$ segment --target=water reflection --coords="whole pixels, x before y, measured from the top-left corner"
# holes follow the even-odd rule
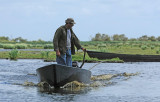
[[[38,87],[38,91],[42,93],[53,94],[53,93],[66,94],[86,94],[87,92],[91,90],[91,88],[87,87],[85,87],[81,88],[83,87],[71,88],[57,88],[43,87]]]
[[[88,91],[89,93],[91,89],[89,88],[79,88],[81,89],[77,88],[47,88],[40,87],[36,88],[38,89],[38,95],[42,96],[40,97],[45,97],[49,100],[46,101],[62,102],[72,102],[76,100],[77,100],[77,95],[87,95]]]

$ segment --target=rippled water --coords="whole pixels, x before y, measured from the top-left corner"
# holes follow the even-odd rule
[[[21,60],[23,59],[16,61],[4,60],[0,60],[0,102],[56,102],[68,102],[66,101],[75,102],[84,102],[82,101],[89,102],[144,102],[160,102],[160,90],[159,86],[160,82],[160,74],[159,76],[160,68],[160,63],[158,62],[152,62],[130,63],[101,63],[91,70],[92,71],[92,75],[113,74],[118,74],[126,72],[127,73],[134,73],[138,72],[141,74],[134,76],[126,77],[122,76],[118,76],[106,81],[112,83],[105,86],[95,87],[91,87],[72,89],[55,89],[49,90],[51,89],[46,89],[34,86],[26,86],[20,85],[27,81],[29,82],[38,83],[37,76],[33,75],[36,74],[36,69],[45,65],[53,64],[55,62],[44,62],[41,60]],[[84,65],[84,69],[89,69],[97,63],[85,63]]]

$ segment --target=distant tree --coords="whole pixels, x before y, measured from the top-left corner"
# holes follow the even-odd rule
[[[22,42],[27,42],[27,39],[22,39],[24,38],[19,37],[19,41]]]
[[[102,34],[101,38],[103,42],[104,41],[110,41],[112,39],[106,34]]]
[[[141,36],[143,37],[138,38],[139,41],[148,41],[148,36],[146,35]]]
[[[44,40],[40,39],[39,38],[37,42],[44,43],[42,42],[46,42]]]
[[[91,39],[93,41],[129,41],[127,40],[132,41],[149,41],[147,40],[154,41],[160,41],[160,36],[157,38],[155,38],[155,36],[148,37],[147,35],[144,35],[138,38],[134,38],[128,39],[129,38],[124,35],[126,34],[114,34],[111,38],[109,35],[105,34],[96,33],[98,34],[94,35],[96,36]]]
[[[148,36],[148,40],[152,41],[156,41],[156,38],[153,36],[149,37]]]
[[[3,41],[9,41],[9,37],[1,36],[0,39],[1,43]]]
[[[128,39],[129,38],[125,37],[125,34],[123,34],[119,35],[120,42],[121,41],[127,41]]]
[[[119,36],[118,34],[114,34],[112,38],[113,38],[113,41],[120,41]]]
[[[94,36],[96,37],[91,40],[95,41],[101,41],[101,35],[102,34],[98,33]]]
[[[101,40],[104,41],[106,35],[104,34],[101,35]]]
[[[27,42],[27,39],[23,39],[22,37],[17,37],[19,38],[12,39],[12,41],[19,42]]]
[[[106,35],[104,41],[111,41],[111,39],[109,35]]]
[[[157,40],[160,41],[160,36],[159,37],[158,35]]]
[[[132,38],[128,40],[132,41],[137,41],[137,39],[135,38]]]
[[[125,34],[119,34],[121,35],[115,34],[113,36],[113,41],[127,41],[128,39],[129,38],[125,37]]]

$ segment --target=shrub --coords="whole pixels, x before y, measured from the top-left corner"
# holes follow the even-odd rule
[[[18,49],[26,49],[26,46],[22,45],[16,45],[15,48]]]
[[[53,49],[53,45],[46,45],[45,44],[44,49]]]
[[[39,44],[38,45],[37,43],[36,48],[43,48],[43,45]]]
[[[117,45],[115,46],[117,47],[121,47],[121,45],[119,44]]]
[[[45,55],[45,52],[43,51],[41,51],[41,58],[43,59]]]
[[[27,48],[31,48],[31,45],[27,45]]]
[[[157,49],[156,54],[159,54],[160,51],[158,50]]]
[[[108,52],[107,49],[102,48],[101,47],[100,52]]]
[[[86,44],[83,46],[87,47],[89,45]]]
[[[45,51],[46,60],[47,58],[48,60],[49,56],[50,51]]]
[[[0,44],[0,48],[3,48],[3,46],[4,45]]]
[[[146,47],[148,46],[145,45],[141,46],[142,51],[143,50],[146,50],[148,48]]]
[[[14,49],[16,47],[9,45],[3,45],[3,48],[6,49]]]
[[[16,60],[18,56],[18,50],[14,49],[10,51],[9,54],[9,58],[12,60]]]
[[[151,49],[154,49],[155,47],[156,46],[151,46]]]
[[[49,55],[50,51],[43,51],[42,50],[41,55],[42,60],[44,58],[48,59],[49,57]]]
[[[36,48],[36,45],[30,45],[31,50],[32,49]]]
[[[102,45],[98,45],[98,48],[105,48],[107,46],[104,44],[100,44]]]

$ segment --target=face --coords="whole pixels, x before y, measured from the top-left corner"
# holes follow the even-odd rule
[[[66,25],[68,29],[70,29],[75,25],[72,23],[67,23]]]

